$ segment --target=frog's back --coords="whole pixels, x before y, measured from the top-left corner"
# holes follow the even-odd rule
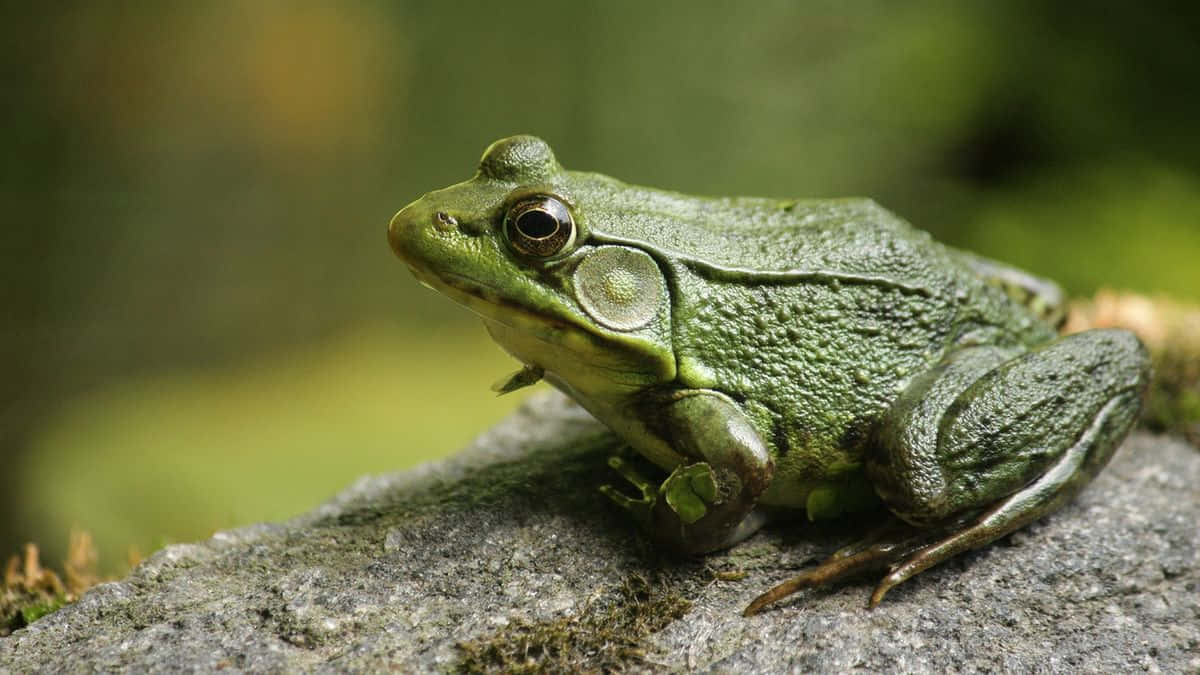
[[[943,245],[867,198],[784,200],[745,197],[705,198],[628,185],[597,174],[576,174],[594,182],[586,189],[607,208],[589,218],[595,241],[632,244],[647,251],[682,276],[694,275],[713,282],[759,288],[825,284],[834,288],[885,288],[935,308],[956,305],[962,310],[944,318],[958,327],[957,336],[973,331],[976,326],[1008,334],[997,339],[1033,345],[1050,337],[1064,315],[1062,294],[1053,283],[1004,264]],[[687,304],[691,293],[681,293],[673,302]]]
[[[718,218],[695,221],[693,231],[688,232],[694,245],[703,245],[702,259],[714,267],[727,267],[762,274],[777,274],[791,272],[821,272],[887,280],[915,287],[924,287],[935,281],[927,272],[946,268],[938,263],[946,251],[925,233],[915,229],[869,199],[860,198],[829,200],[781,201],[747,198],[713,200],[711,213]]]
[[[720,273],[765,277],[817,271],[891,281],[915,287],[935,285],[949,265],[944,260],[948,250],[868,198],[818,200],[777,200],[761,198],[701,198],[622,185],[604,198],[608,207],[594,222],[597,240],[653,242],[653,247],[674,260]]]

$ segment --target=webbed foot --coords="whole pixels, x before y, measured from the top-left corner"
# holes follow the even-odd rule
[[[657,412],[650,427],[662,440],[667,441],[683,460],[658,487],[637,472],[627,459],[615,456],[608,463],[636,488],[638,497],[627,496],[608,485],[602,489],[615,503],[630,512],[660,545],[680,554],[704,553],[733,545],[760,527],[764,519],[753,512],[758,498],[765,490],[773,474],[774,464],[766,445],[744,413],[726,395],[704,390],[682,392],[651,392],[641,404]]]
[[[627,460],[619,456],[613,456],[608,459],[609,466],[620,473],[639,493],[640,497],[630,497],[611,485],[603,485],[599,489],[616,504],[630,512],[637,521],[645,526],[650,526],[655,518],[654,513],[656,505],[664,503],[682,524],[691,524],[702,518],[708,511],[708,506],[716,501],[718,494],[717,482],[710,466],[703,462],[677,467],[657,489],[651,480],[646,478]]]
[[[708,513],[708,505],[715,503],[718,497],[718,487],[711,467],[706,463],[700,463],[678,467],[661,486],[660,490],[669,506],[679,517],[682,522],[689,524],[696,522]]]

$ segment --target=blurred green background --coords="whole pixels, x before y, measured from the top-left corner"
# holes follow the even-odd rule
[[[164,541],[195,539],[219,528],[301,513],[364,473],[394,470],[452,452],[518,402],[488,392],[490,382],[514,367],[469,315],[417,285],[390,254],[383,234],[390,215],[422,192],[467,178],[488,142],[521,131],[546,137],[564,165],[685,192],[789,197],[869,195],[937,236],[1055,277],[1075,294],[1108,285],[1195,299],[1200,291],[1200,102],[1197,10],[1137,3],[879,1],[714,3],[556,2],[196,2],[185,3],[51,3],[4,9],[1,195],[5,214],[0,442],[0,554],[31,538],[60,553],[72,525],[91,530],[101,544],[102,566],[115,570],[131,545],[145,552]]]

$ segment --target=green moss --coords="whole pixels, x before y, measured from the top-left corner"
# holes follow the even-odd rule
[[[26,625],[57,610],[68,602],[66,596],[60,594],[48,599],[40,599],[20,609],[19,614],[20,618]]]
[[[23,627],[57,610],[69,602],[67,596],[61,593],[55,594],[39,589],[6,589],[0,593],[0,636],[8,635],[13,631]]]
[[[660,580],[650,581],[638,574],[631,574],[602,607],[590,604],[579,614],[541,622],[515,621],[493,635],[458,644],[464,656],[458,668],[465,672],[611,672],[646,663],[646,656],[639,646],[642,638],[661,630],[687,612],[692,603]]]
[[[1154,378],[1147,396],[1143,419],[1143,424],[1152,430],[1182,435],[1194,444],[1200,445],[1200,354],[1186,350],[1169,348],[1154,355]]]
[[[1200,306],[1166,297],[1151,297],[1135,293],[1101,290],[1093,298],[1073,300],[1066,331],[1073,332],[1095,328],[1124,328],[1135,332],[1147,347],[1151,356],[1153,373],[1142,416],[1142,426],[1154,431],[1181,435],[1200,448]]]
[[[0,636],[7,635],[77,600],[83,592],[101,581],[96,571],[96,552],[91,536],[86,532],[76,530],[71,532],[67,558],[63,562],[62,575],[41,565],[39,547],[32,543],[25,544],[23,554],[10,556],[0,576]]]

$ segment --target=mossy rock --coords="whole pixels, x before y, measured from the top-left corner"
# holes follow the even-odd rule
[[[364,670],[368,671],[527,670],[744,671],[963,670],[1200,671],[1200,536],[1200,453],[1176,439],[1139,432],[1118,452],[1111,466],[1069,506],[988,548],[961,556],[898,587],[873,612],[864,608],[873,580],[799,594],[758,616],[744,619],[739,612],[755,595],[833,550],[868,525],[857,521],[780,523],[726,552],[684,562],[659,556],[595,487],[612,480],[603,461],[615,442],[599,425],[558,395],[542,395],[454,458],[399,474],[362,479],[330,502],[295,520],[219,533],[208,541],[171,546],[151,557],[123,580],[96,586],[79,601],[0,639],[0,673],[51,670]]]

